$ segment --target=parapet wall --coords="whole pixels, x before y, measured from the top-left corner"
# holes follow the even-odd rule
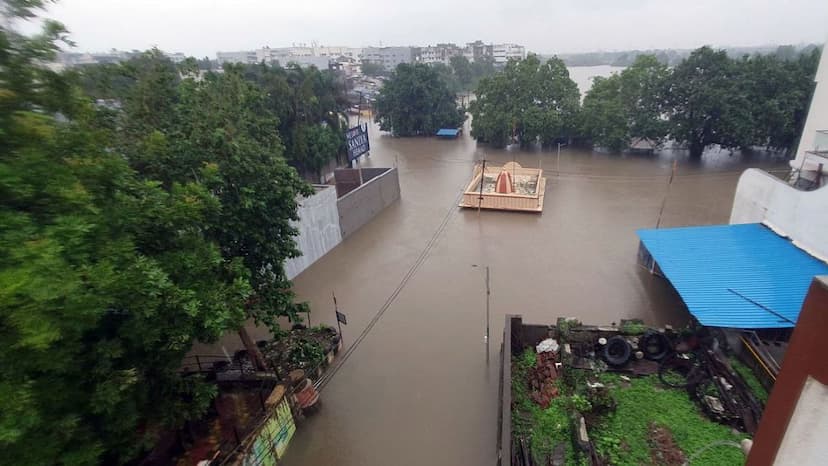
[[[824,187],[813,191],[801,191],[759,169],[748,169],[741,175],[737,187],[730,219],[730,224],[751,223],[761,223],[765,224],[781,235],[788,237],[799,247],[823,261],[828,261],[828,205],[828,188]]]

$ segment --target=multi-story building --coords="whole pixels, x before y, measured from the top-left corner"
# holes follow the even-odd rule
[[[492,54],[495,64],[504,65],[511,59],[523,60],[526,56],[525,47],[519,45],[506,43],[508,44],[494,44],[492,47]]]
[[[464,56],[466,56],[469,61],[478,61],[485,57],[493,57],[493,46],[490,44],[486,44],[479,40],[467,43],[463,51]]]
[[[254,50],[249,51],[219,52],[216,53],[217,60],[219,64],[232,63],[254,64],[259,62],[259,54]]]
[[[382,65],[386,71],[393,71],[399,64],[406,63],[411,63],[415,60],[415,56],[419,51],[412,47],[368,47],[363,49],[362,59],[371,63]]]
[[[428,64],[441,63],[448,65],[452,57],[462,55],[462,50],[456,45],[452,43],[446,43],[442,44],[438,44],[435,46],[428,46],[420,49],[419,62]]]

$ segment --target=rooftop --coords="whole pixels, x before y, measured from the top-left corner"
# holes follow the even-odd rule
[[[643,246],[683,299],[690,313],[703,325],[718,327],[749,328],[786,328],[794,326],[809,286],[814,276],[828,274],[828,265],[815,258],[761,224],[726,225],[639,230],[638,235]]]

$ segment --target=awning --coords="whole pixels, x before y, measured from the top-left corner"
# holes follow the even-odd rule
[[[828,274],[828,265],[808,254],[761,224],[741,224],[737,225],[708,226],[641,230],[637,232],[643,246],[656,262],[661,271],[679,293],[693,316],[702,324],[708,326],[742,328],[785,328],[794,326],[813,277],[817,275]]]

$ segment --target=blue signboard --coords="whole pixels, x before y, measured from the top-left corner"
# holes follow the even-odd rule
[[[363,125],[358,125],[347,130],[345,134],[349,161],[353,161],[370,150],[367,127],[367,123]]]

